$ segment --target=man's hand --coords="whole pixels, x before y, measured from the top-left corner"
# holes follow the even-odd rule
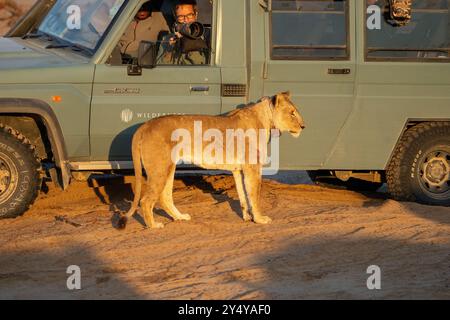
[[[177,40],[181,38],[182,36],[178,31],[177,33],[176,31],[175,36],[174,36],[169,39],[169,43],[172,47],[173,46],[176,44]]]
[[[176,37],[171,37],[169,40],[169,44],[170,46],[174,46],[176,42],[177,37],[176,39]]]

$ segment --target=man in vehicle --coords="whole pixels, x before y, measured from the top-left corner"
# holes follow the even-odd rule
[[[173,9],[175,21],[174,29],[175,33],[163,37],[158,56],[158,64],[198,65],[203,65],[208,63],[209,57],[209,38],[208,29],[204,29],[203,35],[194,39],[183,34],[183,28],[197,22],[198,16],[197,4],[195,0],[180,0]]]
[[[143,4],[132,23],[131,23],[119,42],[119,45],[122,56],[133,58],[137,58],[138,54],[139,45],[141,41],[151,41],[156,42],[160,33],[164,31],[168,32],[169,28],[166,21],[160,12],[155,12],[151,1],[150,1]]]

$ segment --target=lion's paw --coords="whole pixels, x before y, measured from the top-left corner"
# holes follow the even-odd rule
[[[254,218],[254,222],[258,224],[268,224],[272,222],[272,219],[270,217],[266,216],[259,216]]]
[[[188,214],[181,214],[178,220],[189,221],[191,220],[191,216]]]
[[[151,227],[154,229],[160,229],[164,228],[164,224],[159,222],[155,222],[155,224]]]

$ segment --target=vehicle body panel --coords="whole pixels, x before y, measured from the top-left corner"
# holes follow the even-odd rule
[[[46,49],[35,40],[23,40],[19,38],[1,38],[0,43],[0,105],[3,98],[13,98],[36,99],[50,106],[55,114],[62,129],[69,159],[89,159],[90,150],[89,143],[89,116],[94,66],[89,61],[77,54],[69,52],[53,51]],[[55,96],[61,97],[61,102],[52,101]],[[21,113],[20,108],[16,112]]]

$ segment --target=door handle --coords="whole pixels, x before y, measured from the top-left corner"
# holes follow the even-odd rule
[[[190,89],[191,92],[208,92],[209,90],[209,86],[191,86]]]
[[[351,73],[351,69],[347,68],[337,69],[333,68],[329,68],[328,70],[328,74],[337,75],[346,75]]]

